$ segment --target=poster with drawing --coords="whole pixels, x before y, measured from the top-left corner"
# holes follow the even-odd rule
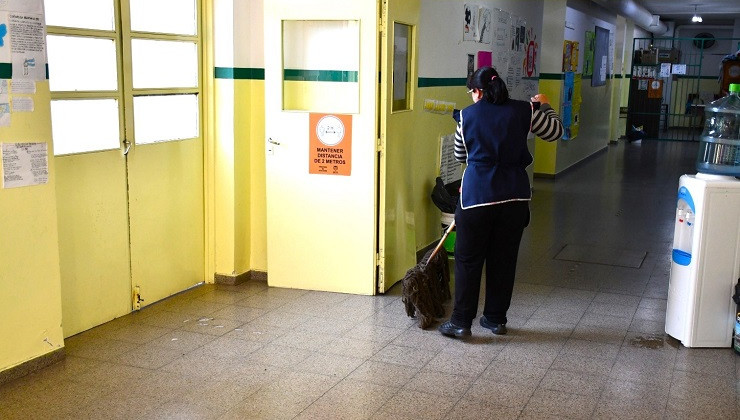
[[[594,59],[595,39],[595,31],[585,31],[585,40],[584,55],[582,71],[583,76],[592,76],[593,74]]]
[[[0,63],[6,64],[10,64],[12,62],[11,53],[9,42],[8,30],[9,26],[8,19],[8,14],[0,9]],[[9,77],[9,75],[2,74],[2,78]]]
[[[479,37],[478,28],[477,24],[479,15],[479,6],[468,4],[464,4],[464,22],[463,41],[478,41]]]
[[[10,37],[12,64],[12,78],[30,79],[38,81],[46,79],[46,36],[44,16],[40,14],[34,14],[15,12],[9,12],[8,17],[8,26],[7,31]]]
[[[498,69],[505,70],[508,57],[509,48],[508,47],[510,40],[509,31],[510,27],[509,23],[510,15],[509,13],[500,9],[495,9],[493,29],[494,41],[492,49],[494,54],[493,65]]]
[[[493,9],[492,14],[492,65],[504,80],[512,98],[522,100],[528,100],[538,92],[538,78],[536,62],[538,55],[539,42],[533,28],[528,28],[526,19],[501,9]]]
[[[493,23],[492,22],[491,9],[483,7],[481,7],[479,13],[479,20],[478,24],[479,32],[479,42],[486,44],[491,44],[493,39],[492,30]]]

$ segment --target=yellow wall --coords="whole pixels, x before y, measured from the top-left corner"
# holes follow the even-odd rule
[[[215,130],[214,138],[207,140],[211,147],[214,163],[211,169],[213,194],[208,197],[213,214],[213,252],[214,270],[216,274],[236,276],[251,271],[267,271],[266,236],[264,118],[264,82],[258,75],[242,76],[251,69],[259,70],[264,68],[263,45],[263,0],[212,0],[214,17],[213,39],[209,41],[213,49],[215,67],[235,71],[232,76],[217,76],[214,83]]]
[[[0,371],[10,368],[63,347],[60,281],[54,163],[52,153],[49,81],[37,82],[37,93],[33,95],[35,111],[29,113],[19,112],[12,113],[10,127],[0,127],[0,143],[23,142],[46,142],[48,146],[49,178],[48,184],[0,190],[0,295],[3,301],[0,312]]]
[[[533,152],[534,160],[533,164],[535,173],[552,175],[556,174],[556,168],[558,148],[558,140],[554,142],[546,142],[538,138],[536,138],[535,149]],[[560,107],[560,99],[562,92],[563,80],[544,80],[540,79],[539,84],[539,92],[545,94],[550,99],[550,103],[555,112],[559,113]]]
[[[248,98],[251,105],[251,111],[252,119],[248,127],[249,135],[247,144],[249,151],[249,165],[243,176],[248,176],[251,188],[251,194],[244,199],[249,203],[251,216],[249,221],[250,225],[249,245],[252,253],[243,255],[248,259],[250,269],[263,272],[267,271],[266,196],[265,171],[265,125],[264,116],[265,108],[264,97],[264,80],[254,80],[250,81],[240,81],[239,84],[249,84]]]
[[[217,104],[215,154],[215,269],[217,274],[238,275],[253,270],[266,272],[266,231],[264,135],[264,80],[246,80],[216,79],[216,100]]]

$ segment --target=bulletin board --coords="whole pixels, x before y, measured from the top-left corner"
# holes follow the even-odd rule
[[[539,42],[533,27],[528,26],[526,19],[515,14],[501,9],[494,9],[491,14],[492,24],[491,64],[504,80],[512,98],[522,100],[528,100],[538,92],[538,84],[536,63],[538,56]]]
[[[591,86],[604,86],[606,83],[608,69],[607,69],[609,62],[608,57],[610,45],[609,44],[609,30],[595,25],[594,55],[593,59],[594,63],[593,68],[593,75],[591,79]]]

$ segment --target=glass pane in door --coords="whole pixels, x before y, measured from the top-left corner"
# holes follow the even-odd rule
[[[119,132],[119,118],[118,101],[114,99],[100,99],[84,100],[52,100],[51,105],[52,129],[54,148],[54,154],[58,155],[115,149],[120,147]]]
[[[409,71],[410,67],[411,27],[407,25],[395,22],[394,25],[394,41],[393,45],[394,49],[393,60],[393,77],[392,81],[393,87],[393,100],[392,111],[406,110],[410,109],[410,103],[409,98],[410,90],[410,76]]]
[[[190,35],[196,35],[196,23],[197,17],[195,0],[130,0],[131,29],[134,31]]]
[[[283,109],[291,110],[321,112],[354,113],[359,112],[359,21],[283,21],[283,28]]]
[[[53,35],[47,35],[47,48],[49,68],[50,91],[117,91],[117,62],[115,42],[111,39]]]
[[[171,88],[198,87],[198,69],[197,46],[194,42],[170,41],[139,39],[132,39],[132,57],[133,87],[137,89],[146,88]]]
[[[198,137],[199,129],[198,96],[194,94],[183,94],[179,95],[168,95],[140,96],[134,97],[134,112],[135,136],[137,144],[145,144],[165,141],[189,139]]]
[[[57,26],[88,29],[107,30],[112,30],[115,28],[114,21],[114,0],[45,0],[44,3],[46,24],[50,26]]]

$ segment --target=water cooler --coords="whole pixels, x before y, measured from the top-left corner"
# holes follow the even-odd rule
[[[702,134],[697,162],[697,174],[680,176],[676,210],[671,269],[668,293],[665,328],[666,333],[679,340],[687,347],[732,347],[737,306],[732,299],[735,286],[740,276],[740,178],[740,85],[733,84],[734,92],[727,98],[723,98],[707,106],[705,130]]]

